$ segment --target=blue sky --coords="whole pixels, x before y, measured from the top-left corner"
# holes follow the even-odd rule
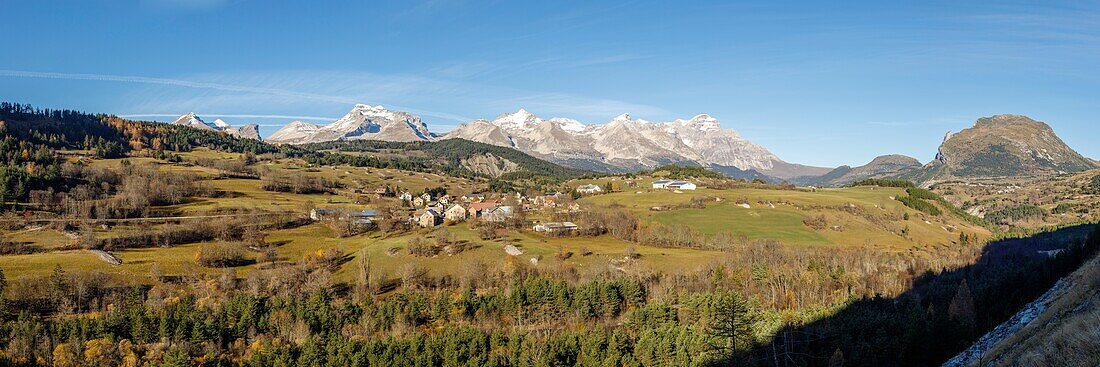
[[[863,164],[879,154],[900,153],[930,161],[945,132],[969,127],[977,117],[1003,113],[1023,114],[1049,123],[1069,145],[1089,157],[1100,158],[1100,102],[1100,3],[873,2],[756,4],[727,2],[473,1],[388,2],[199,0],[78,1],[3,0],[5,45],[0,48],[0,100],[166,120],[192,110],[210,121],[219,116],[234,124],[261,122],[265,136],[293,118],[323,123],[343,115],[356,101],[419,113],[434,131],[443,132],[468,119],[489,118],[523,107],[543,117],[572,117],[587,123],[602,123],[623,112],[650,120],[667,120],[707,113],[790,162],[827,166]]]

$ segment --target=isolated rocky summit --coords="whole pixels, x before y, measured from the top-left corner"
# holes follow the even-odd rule
[[[1026,116],[1005,114],[979,118],[973,127],[954,133],[948,133],[939,148],[935,159],[923,168],[919,174],[914,176],[918,181],[937,181],[954,179],[1007,178],[1019,178],[1078,172],[1100,167],[1096,162],[1081,155],[1064,143],[1046,123],[1034,120]]]

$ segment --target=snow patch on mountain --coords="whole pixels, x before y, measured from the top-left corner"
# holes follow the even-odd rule
[[[434,139],[426,124],[421,121],[420,117],[406,112],[389,110],[382,106],[372,106],[364,104],[356,104],[347,114],[333,122],[323,126],[297,121],[290,123],[271,136],[266,140],[277,143],[299,144],[339,140],[374,140],[397,141],[426,141]]]
[[[586,166],[592,161],[626,170],[649,168],[670,163],[683,162],[734,167],[744,170],[754,169],[767,173],[782,167],[780,175],[784,177],[793,166],[784,162],[766,149],[744,139],[733,129],[723,129],[717,118],[704,114],[697,115],[689,119],[678,119],[667,122],[652,122],[624,113],[603,124],[585,124],[573,119],[557,117],[544,120],[524,109],[504,114],[491,121],[477,120],[461,125],[444,138],[459,138],[515,148],[532,155],[566,165],[578,163]]]
[[[189,112],[176,119],[172,124],[192,127],[205,130],[211,130],[224,132],[230,135],[242,138],[248,138],[261,140],[257,124],[250,124],[239,127],[235,127],[221,119],[217,119],[212,123],[207,123],[193,112]]]

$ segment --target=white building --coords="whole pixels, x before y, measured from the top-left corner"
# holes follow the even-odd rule
[[[592,194],[599,193],[603,191],[601,187],[597,185],[591,184],[587,184],[585,185],[581,185],[576,188],[576,192],[583,194]]]
[[[697,186],[693,183],[685,181],[663,180],[654,181],[652,187],[655,189],[686,190],[696,190]]]
[[[539,232],[551,233],[570,232],[578,229],[577,225],[571,222],[549,222],[545,223],[536,224],[533,228],[534,231]]]
[[[678,190],[696,190],[697,187],[694,183],[681,181],[676,181],[671,183],[670,183],[665,186],[667,189]]]

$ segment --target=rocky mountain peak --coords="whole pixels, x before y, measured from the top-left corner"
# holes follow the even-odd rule
[[[562,129],[566,131],[577,133],[582,132],[586,129],[586,126],[577,120],[569,118],[564,118],[557,117],[549,119],[549,121],[554,123]]]
[[[502,114],[492,121],[492,123],[506,129],[518,129],[525,128],[531,125],[536,125],[542,121],[539,117],[522,108],[519,109],[519,110],[513,113],[508,113]]]
[[[701,131],[718,131],[722,130],[719,120],[707,114],[699,114],[687,120],[678,119],[672,122],[678,125],[692,128]]]
[[[449,134],[446,138],[459,138],[515,148],[538,157],[572,167],[610,171],[626,171],[653,167],[663,164],[685,162],[715,166],[736,167],[740,169],[754,169],[783,178],[827,172],[827,168],[792,165],[782,161],[764,148],[741,138],[734,130],[722,129],[718,119],[706,114],[667,122],[652,122],[623,113],[602,124],[585,125],[575,119],[557,118],[542,120],[522,109],[514,113],[502,114],[490,124],[483,124],[477,120],[461,125]]]
[[[175,120],[172,124],[180,125],[189,126],[202,129],[211,130],[220,130],[221,128],[216,126],[212,124],[208,124],[193,112],[188,112]]]
[[[1080,171],[1098,167],[1095,162],[1082,156],[1064,143],[1046,123],[1020,115],[1002,114],[977,119],[973,127],[954,133],[947,134],[926,176],[920,178],[924,180],[971,178],[1028,177]]]
[[[251,124],[240,127],[235,127],[221,119],[217,119],[212,123],[207,123],[193,112],[189,112],[176,119],[172,124],[181,125],[206,130],[211,130],[224,132],[230,135],[242,138],[248,138],[260,140],[258,125]]]
[[[433,140],[434,138],[429,130],[419,117],[402,111],[391,111],[380,105],[372,106],[365,104],[355,104],[349,112],[339,119],[327,125],[320,126],[299,121],[290,123],[268,138],[270,142],[294,144],[299,144],[339,140],[357,140],[414,141]]]

